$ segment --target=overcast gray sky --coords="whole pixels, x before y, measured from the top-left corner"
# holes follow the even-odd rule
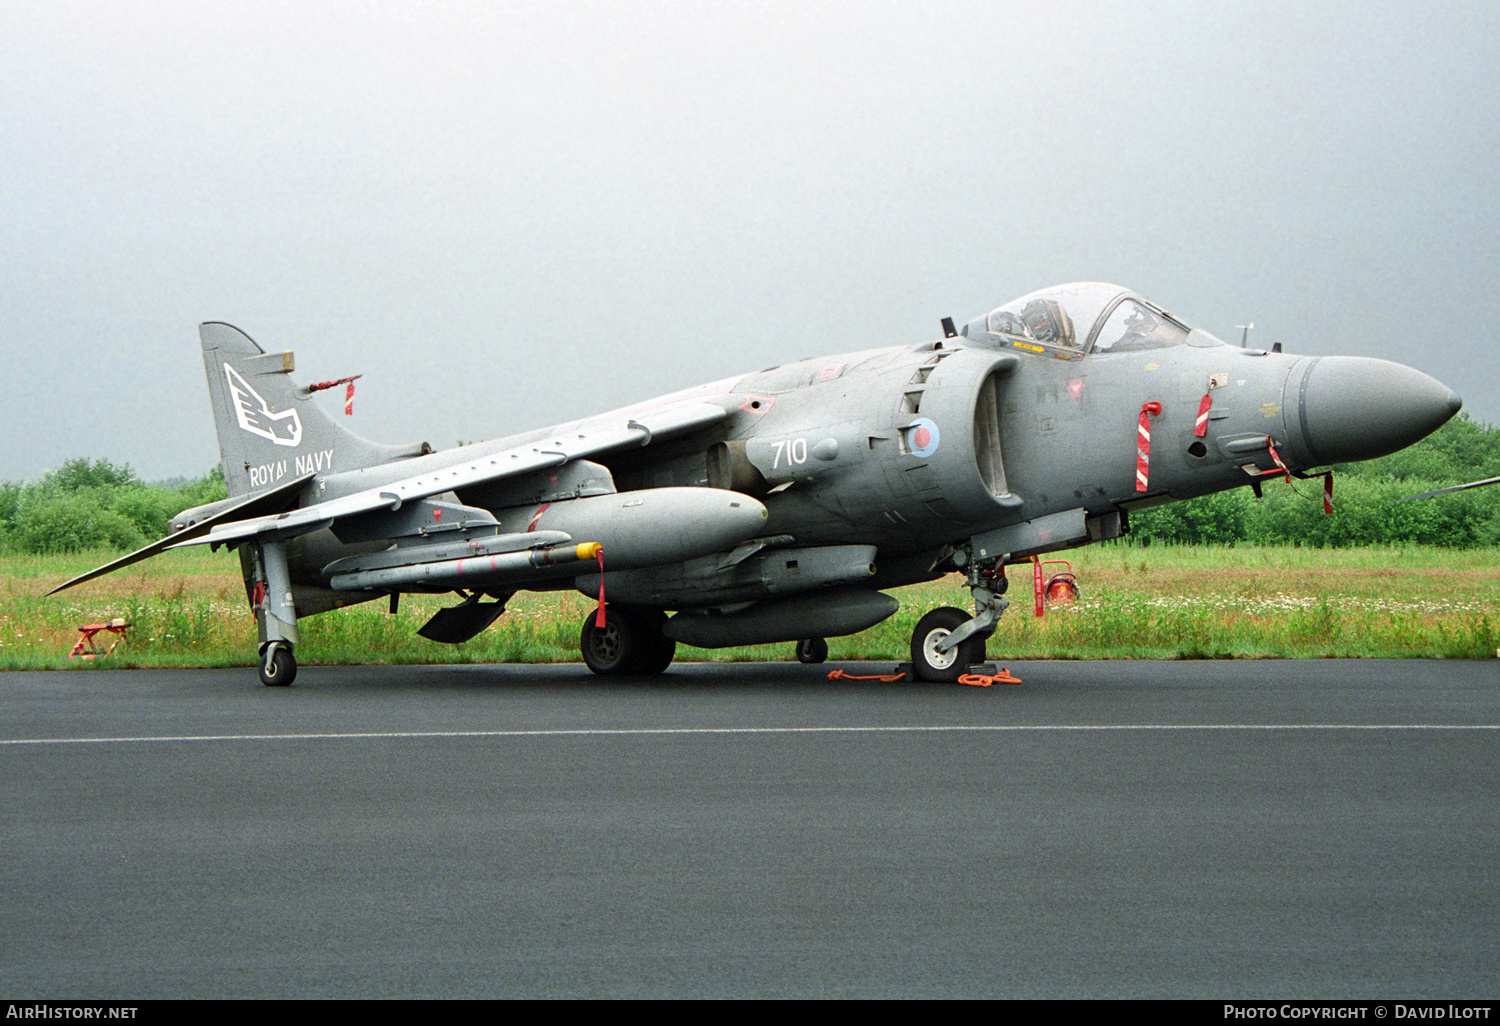
[[[0,479],[33,479],[74,455],[128,462],[146,479],[203,474],[218,460],[196,331],[200,320],[230,321],[270,350],[295,349],[302,383],[362,372],[350,427],[375,440],[450,445],[570,419],[692,384],[805,356],[937,338],[942,315],[964,320],[1046,284],[1099,279],[1132,287],[1227,340],[1253,320],[1255,341],[1305,353],[1379,356],[1412,364],[1458,389],[1476,420],[1499,422],[1500,6],[1492,2],[832,3],[480,2],[0,2],[0,440]]]

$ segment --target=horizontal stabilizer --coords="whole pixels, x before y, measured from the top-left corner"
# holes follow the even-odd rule
[[[302,488],[316,476],[310,472],[264,491],[244,496],[211,515],[138,550],[68,581],[46,594],[50,595],[152,557],[167,549],[187,544],[193,544],[210,533],[215,526],[228,521],[283,512],[295,503]]]

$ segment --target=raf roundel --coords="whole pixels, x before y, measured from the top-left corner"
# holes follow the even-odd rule
[[[940,433],[937,425],[928,418],[919,418],[906,427],[904,431],[908,449],[911,454],[923,458],[931,456],[937,449],[940,443]]]

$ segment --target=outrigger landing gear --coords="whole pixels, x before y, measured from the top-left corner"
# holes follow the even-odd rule
[[[796,655],[799,662],[805,664],[820,664],[826,661],[829,651],[827,642],[824,638],[816,637],[797,641]]]
[[[276,642],[265,647],[259,671],[262,683],[267,686],[289,686],[295,678],[297,668],[291,645],[282,642]]]
[[[930,682],[955,682],[974,665],[985,661],[985,644],[1009,603],[1002,596],[1008,586],[1003,559],[974,560],[971,550],[965,548],[954,553],[954,558],[966,571],[975,609],[973,617],[954,607],[943,607],[929,613],[919,621],[911,639],[911,660],[913,673],[919,679]]]
[[[284,542],[261,543],[253,553],[254,605],[260,637],[260,679],[265,686],[288,686],[294,681],[297,668],[293,648],[299,639]]]

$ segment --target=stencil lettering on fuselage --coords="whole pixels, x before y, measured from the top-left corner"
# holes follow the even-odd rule
[[[263,464],[246,467],[252,487],[261,488],[274,483],[291,472],[301,475],[311,472],[321,473],[332,469],[334,449],[330,448],[308,454],[295,456],[290,463],[285,459]]]
[[[298,455],[294,457],[295,472],[300,475],[310,472],[321,473],[330,470],[332,466],[333,449],[329,448],[304,455]]]

